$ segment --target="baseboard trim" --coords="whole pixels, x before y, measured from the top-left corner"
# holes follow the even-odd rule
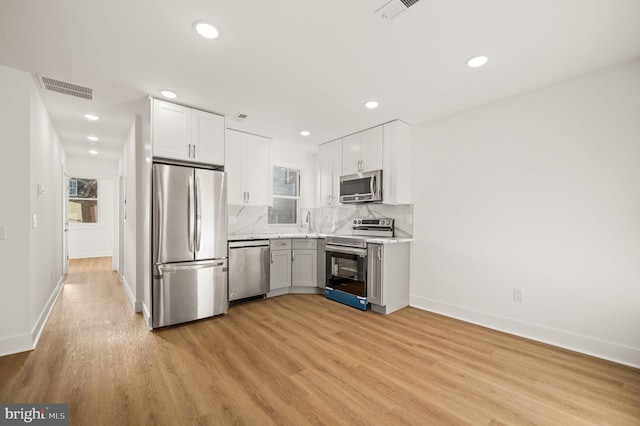
[[[84,252],[82,253],[78,253],[70,254],[69,257],[71,259],[83,259],[87,258],[106,257],[112,257],[114,253],[108,252]]]
[[[37,320],[30,333],[21,334],[0,339],[0,356],[10,355],[22,352],[34,350],[36,347],[53,308],[59,296],[64,285],[64,277],[60,277],[58,282]]]
[[[151,315],[149,310],[147,306],[143,301],[142,304],[142,308],[141,310],[143,314],[143,317],[147,326],[149,330],[153,330],[151,319]]]
[[[546,327],[536,324],[496,315],[434,300],[417,296],[410,296],[410,306],[464,321],[510,334],[515,335],[570,350],[610,361],[636,368],[640,368],[640,350],[587,336],[577,334],[562,330]]]

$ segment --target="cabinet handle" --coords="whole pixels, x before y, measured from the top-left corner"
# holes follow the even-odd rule
[[[251,192],[247,191],[247,202],[250,202],[250,193]]]
[[[196,157],[196,145],[193,145],[193,159],[197,158]]]
[[[273,264],[274,263],[273,254],[272,252],[270,258],[271,256],[271,264]]]
[[[190,143],[188,146],[188,158],[191,158],[192,156],[192,147],[191,149],[192,145]]]
[[[296,252],[292,251],[292,263],[295,259],[295,253]]]
[[[382,261],[382,248],[381,246],[377,248],[378,252],[378,260],[381,261]]]

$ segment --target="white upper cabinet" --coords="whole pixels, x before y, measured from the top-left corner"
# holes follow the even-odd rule
[[[225,169],[227,176],[228,203],[234,205],[242,205],[265,206],[271,204],[271,167],[270,152],[271,140],[267,138],[227,129],[226,134]]]
[[[224,165],[225,154],[224,127],[224,117],[156,99],[153,99],[153,116],[152,120],[153,136],[153,153],[154,157],[218,165]]]
[[[360,172],[383,169],[383,130],[381,125],[343,138],[343,160],[342,175],[354,174]]]
[[[411,125],[397,120],[383,125],[384,136],[383,151],[383,174],[382,178],[383,184],[383,204],[411,204]]]
[[[194,158],[199,162],[218,165],[224,165],[225,153],[224,135],[225,129],[224,117],[209,113],[197,110],[192,110],[192,142],[194,146]]]
[[[319,206],[340,205],[339,190],[339,178],[342,173],[342,154],[343,150],[342,139],[338,139],[324,144],[319,145],[318,160],[319,192]]]

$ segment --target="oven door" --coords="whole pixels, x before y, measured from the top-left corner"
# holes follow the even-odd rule
[[[327,298],[341,302],[362,310],[367,310],[367,250],[362,248],[347,247],[328,245],[325,247],[326,259],[326,283],[325,293]]]

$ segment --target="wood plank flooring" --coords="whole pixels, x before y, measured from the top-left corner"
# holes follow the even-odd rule
[[[236,305],[224,316],[151,332],[147,330],[140,315],[134,314],[115,272],[110,271],[110,258],[72,260],[66,283],[36,350],[0,358],[0,402],[70,403],[72,425],[302,425],[307,424],[344,425],[528,425],[640,425],[640,370],[620,365],[505,334],[408,307],[388,316],[356,310],[316,295],[290,295]]]

